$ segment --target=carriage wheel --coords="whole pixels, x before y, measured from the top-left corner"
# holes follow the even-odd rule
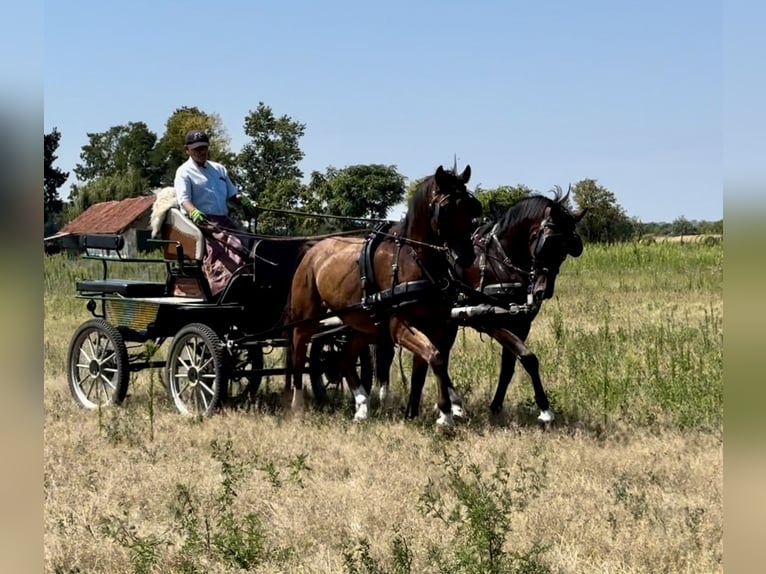
[[[263,347],[255,346],[243,351],[233,356],[227,391],[227,404],[236,407],[245,404],[255,396],[260,386],[262,379],[261,371],[264,365]]]
[[[224,347],[218,335],[208,326],[200,323],[192,323],[182,328],[173,339],[166,364],[166,380],[169,396],[179,412],[184,414],[211,415],[220,404],[226,381],[226,373],[224,357]]]
[[[344,349],[345,341],[330,337],[313,341],[309,359],[310,380],[315,400],[320,405],[327,403],[328,399],[327,389],[332,386],[341,390],[343,380],[339,367],[340,356]],[[362,349],[356,363],[356,368],[360,377],[360,381],[369,395],[371,391],[373,373],[371,347],[367,346]]]
[[[92,319],[82,324],[76,331],[69,346],[67,361],[67,372],[69,387],[74,399],[82,406],[89,409],[94,409],[104,406],[120,404],[126,396],[129,382],[128,353],[123,337],[115,327],[103,319]]]

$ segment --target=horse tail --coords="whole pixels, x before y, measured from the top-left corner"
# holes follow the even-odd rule
[[[304,258],[312,246],[319,241],[309,238],[299,243],[294,253],[293,271],[287,292],[286,303],[282,313],[284,329],[283,333],[286,340],[286,390],[290,387],[290,377],[294,367],[293,354],[295,349],[294,338],[295,323],[305,319],[294,306],[294,295],[296,274],[300,271],[303,275],[303,280],[313,285],[315,284],[314,269],[312,265],[302,265]],[[297,368],[303,368],[302,364]]]

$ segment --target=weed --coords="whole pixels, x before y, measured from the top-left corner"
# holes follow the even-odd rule
[[[152,534],[144,536],[139,535],[136,526],[129,523],[126,511],[122,517],[110,516],[102,518],[100,525],[103,535],[114,540],[123,547],[128,549],[130,553],[130,558],[134,574],[148,574],[156,564],[160,555],[160,548],[168,544],[164,535],[160,536]]]
[[[405,537],[398,530],[390,542],[391,566],[387,569],[371,554],[370,543],[368,539],[363,537],[358,540],[354,548],[344,548],[342,553],[345,571],[349,574],[408,574],[412,573],[413,553],[409,546]]]
[[[447,503],[434,482],[430,480],[420,499],[420,510],[424,515],[436,518],[455,531],[450,554],[436,551],[443,564],[442,571],[466,574],[544,573],[549,571],[541,558],[547,547],[536,543],[530,550],[522,552],[505,550],[505,542],[512,529],[512,512],[525,507],[527,497],[536,495],[542,487],[541,480],[544,475],[542,471],[529,472],[529,467],[522,467],[529,477],[533,474],[536,478],[528,482],[523,479],[512,489],[510,485],[511,475],[503,456],[499,456],[494,471],[487,478],[477,464],[470,464],[466,467],[456,461],[445,451],[443,455],[448,491],[456,501],[452,504]],[[519,495],[519,501],[514,500],[513,492]]]
[[[302,475],[305,472],[309,472],[311,469],[306,463],[308,455],[306,453],[302,453],[295,456],[289,463],[291,479],[300,487],[303,488],[304,486]]]

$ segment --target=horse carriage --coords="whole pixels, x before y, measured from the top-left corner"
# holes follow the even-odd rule
[[[465,186],[470,176],[470,166],[460,174],[439,167],[415,192],[403,221],[382,225],[364,236],[312,238],[256,238],[252,261],[237,272],[219,297],[211,298],[200,268],[205,238],[178,210],[170,209],[163,227],[162,242],[167,275],[165,282],[141,282],[107,278],[107,258],[102,279],[77,283],[78,296],[88,299],[87,307],[95,317],[78,328],[69,347],[68,366],[69,389],[79,404],[91,408],[124,400],[131,371],[162,365],[170,398],[181,413],[210,414],[220,405],[241,403],[254,395],[265,375],[284,374],[287,388],[293,387],[292,409],[303,409],[303,376],[308,372],[315,399],[324,400],[328,384],[346,383],[355,401],[355,419],[366,419],[373,376],[373,350],[382,399],[388,385],[388,374],[395,344],[413,353],[413,374],[407,416],[418,416],[426,369],[431,368],[437,385],[438,425],[448,429],[462,413],[462,401],[448,374],[449,354],[459,326],[469,326],[492,336],[503,345],[503,366],[491,410],[499,412],[517,358],[531,376],[542,423],[553,419],[539,375],[537,359],[523,343],[543,300],[552,297],[556,275],[567,255],[578,257],[583,248],[574,228],[585,212],[569,213],[560,194],[553,200],[540,196],[521,201],[497,221],[475,228],[482,207]],[[166,361],[151,361],[143,352],[129,354],[127,343],[161,342],[172,337]],[[119,237],[83,237],[85,248],[119,249]],[[263,353],[275,347],[285,347],[285,366],[266,368]]]
[[[103,272],[101,278],[76,282],[77,297],[87,300],[86,308],[94,317],[78,326],[71,340],[67,358],[68,383],[73,397],[81,406],[91,409],[122,402],[127,394],[131,373],[150,368],[164,368],[164,380],[169,397],[179,412],[207,416],[223,405],[241,405],[255,397],[264,377],[284,375],[288,366],[266,366],[263,355],[288,346],[284,313],[295,264],[301,251],[316,238],[263,236],[255,235],[249,260],[235,271],[221,294],[212,296],[201,266],[206,241],[201,231],[174,206],[164,211],[160,239],[153,240],[161,246],[162,259],[137,259],[120,256],[125,242],[120,235],[86,235],[79,238],[86,258],[102,261]],[[313,341],[307,367],[298,371],[309,374],[315,398],[325,400],[328,386],[339,386],[341,381],[337,368],[338,357],[345,345],[346,330],[337,319],[325,318]],[[110,277],[109,269],[122,263],[165,265],[165,281],[148,281]],[[363,383],[369,388],[372,382],[371,351],[366,347],[356,360]],[[158,349],[166,340],[170,340],[165,360],[154,359],[151,349]]]

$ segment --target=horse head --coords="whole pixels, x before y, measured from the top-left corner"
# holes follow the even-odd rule
[[[575,227],[585,214],[585,209],[573,214],[565,207],[568,194],[562,197],[558,188],[554,199],[541,195],[530,195],[517,202],[495,223],[486,224],[476,232],[477,250],[487,252],[487,272],[492,274],[486,281],[512,282],[526,278],[528,289],[537,303],[552,297],[560,267],[567,256],[578,257],[582,253],[583,245]],[[478,284],[479,271],[474,268],[474,276]],[[486,282],[482,277],[481,284]]]
[[[475,256],[471,236],[474,226],[475,219],[481,216],[482,210],[481,203],[467,190],[466,185],[470,178],[471,170],[470,164],[458,175],[455,170],[446,170],[440,165],[432,177],[431,196],[429,204],[429,212],[430,226],[432,232],[440,243],[447,246],[453,253],[459,266],[469,266],[473,261]]]
[[[530,226],[530,242],[533,275],[534,279],[532,289],[534,300],[538,302],[553,297],[555,282],[561,266],[567,256],[579,257],[583,250],[582,240],[576,230],[576,226],[584,216],[587,210],[581,210],[573,214],[565,206],[565,202],[569,194],[569,191],[564,197],[549,201],[549,205],[544,209],[544,216],[537,226]]]

